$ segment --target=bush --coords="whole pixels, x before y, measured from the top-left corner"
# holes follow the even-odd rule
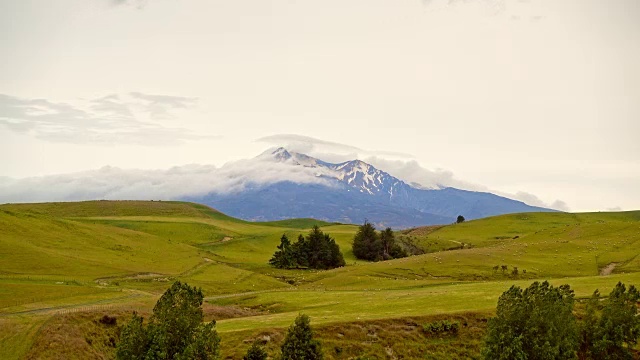
[[[267,358],[267,354],[263,348],[260,345],[258,341],[254,341],[250,348],[248,350],[246,354],[243,358],[243,360],[266,360]]]
[[[459,322],[451,322],[448,320],[441,320],[443,321],[438,321],[430,323],[423,325],[423,329],[425,333],[436,335],[445,333],[455,335],[459,332]]]

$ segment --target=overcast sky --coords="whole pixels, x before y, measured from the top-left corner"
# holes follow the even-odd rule
[[[195,164],[221,166],[225,163],[255,156],[270,146],[284,145],[336,160],[356,156],[412,182],[442,181],[447,185],[486,190],[574,211],[640,208],[640,0],[327,0],[317,1],[219,0],[22,0],[0,2],[0,176],[28,187],[47,183],[15,179],[100,169],[105,165],[125,169],[166,169],[176,165]]]

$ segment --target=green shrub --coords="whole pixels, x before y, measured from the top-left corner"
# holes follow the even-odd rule
[[[429,323],[423,325],[423,329],[426,333],[435,335],[440,334],[449,334],[456,335],[459,330],[459,322],[452,322],[448,320],[443,320]]]

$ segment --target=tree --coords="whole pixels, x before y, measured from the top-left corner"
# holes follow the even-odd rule
[[[220,339],[215,329],[215,321],[203,325],[203,312],[201,308],[204,296],[201,290],[177,280],[161,297],[154,307],[148,326],[143,326],[143,318],[134,313],[131,320],[122,330],[120,343],[118,344],[117,359],[217,359],[219,355],[219,345]]]
[[[282,360],[319,360],[324,359],[319,341],[313,339],[313,332],[310,325],[310,320],[307,315],[301,314],[295,320],[294,324],[289,327],[283,345],[281,346]]]
[[[599,292],[596,290],[587,305],[586,312],[581,329],[579,357],[583,359],[633,359],[630,349],[634,348],[640,337],[640,319],[637,304],[640,300],[640,293],[633,285],[627,289],[620,281],[612,291],[600,310],[601,304]]]
[[[379,237],[375,230],[375,228],[372,224],[365,220],[364,224],[359,227],[358,231],[354,237],[353,244],[353,252],[357,259],[363,259],[372,261],[376,259],[377,255],[380,253],[381,245],[379,241]]]
[[[517,286],[513,286],[501,295],[498,302],[496,317],[489,320],[488,330],[482,354],[485,359],[530,359],[542,360],[561,359],[575,359],[578,342],[578,334],[573,314],[574,294],[567,284],[555,288],[546,281],[542,283],[535,282],[524,291]]]
[[[458,215],[456,221],[456,223],[461,223],[465,221],[465,220],[464,216],[460,215]]]
[[[274,253],[273,257],[268,262],[273,266],[279,268],[283,268],[287,269],[295,266],[295,257],[294,250],[291,245],[291,243],[285,233],[281,238],[281,243],[277,246],[278,250]]]
[[[246,354],[243,358],[243,360],[266,360],[268,355],[265,350],[261,347],[257,341],[254,341],[250,348],[248,350]]]

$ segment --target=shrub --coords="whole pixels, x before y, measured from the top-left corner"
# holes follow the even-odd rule
[[[258,341],[254,341],[250,348],[248,350],[246,354],[243,358],[243,360],[266,360],[267,358],[267,354],[263,348],[260,345]]]
[[[435,335],[445,333],[455,335],[459,332],[459,322],[452,322],[448,320],[443,320],[429,323],[423,325],[424,332]]]

